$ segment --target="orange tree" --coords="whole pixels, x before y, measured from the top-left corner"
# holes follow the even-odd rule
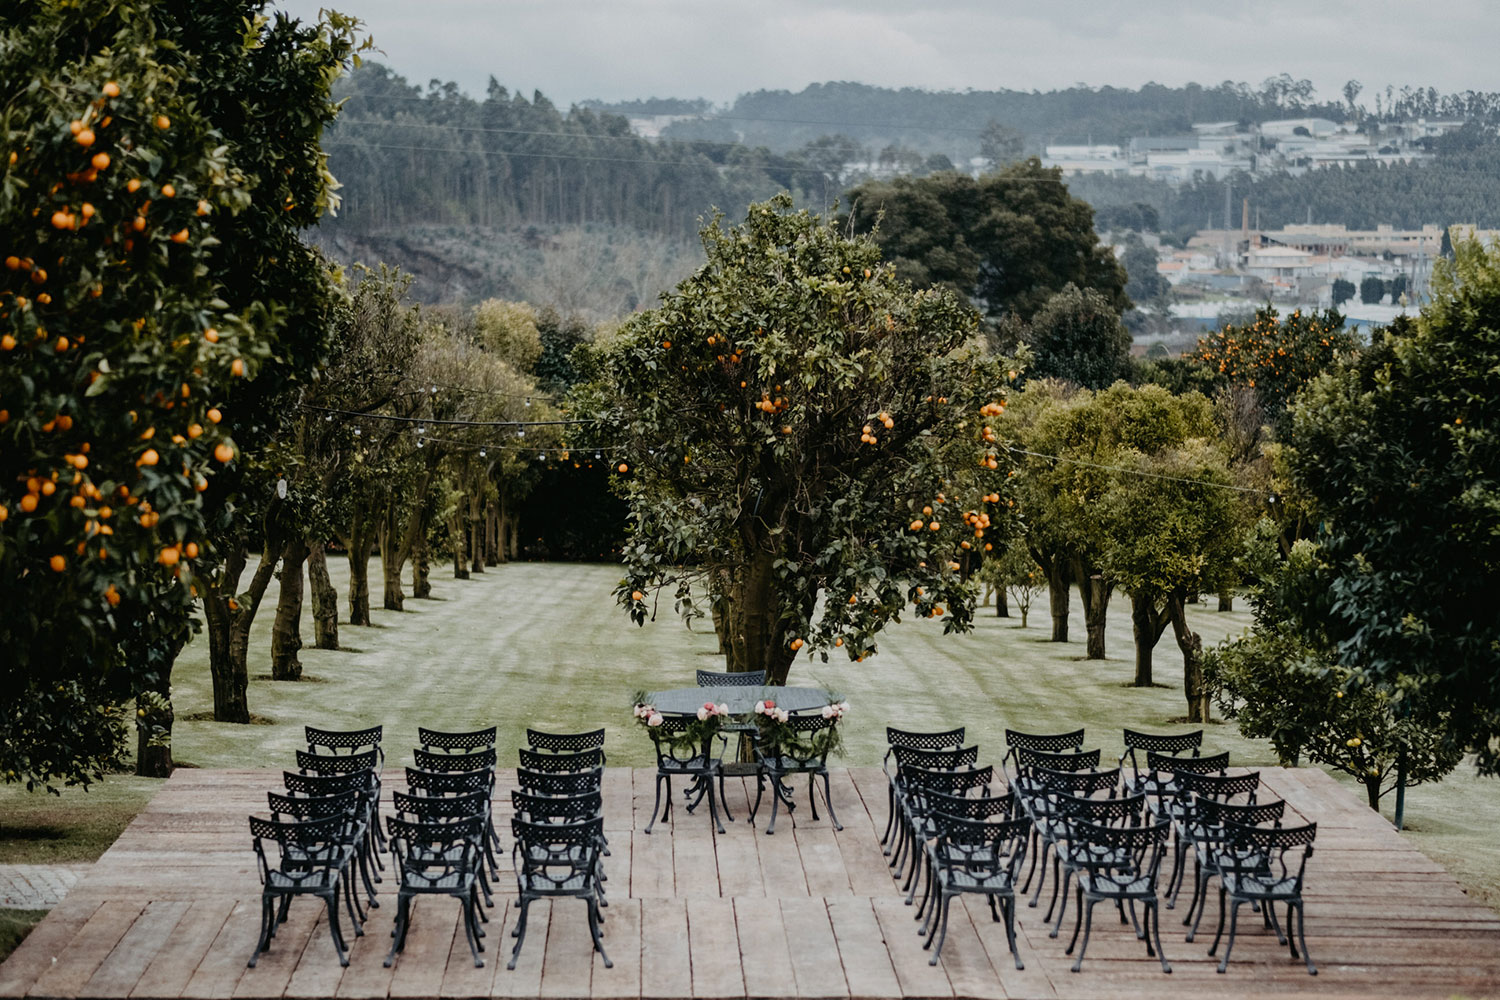
[[[310,159],[315,181],[275,157],[267,147],[248,155],[229,135],[244,130],[275,80],[257,85],[248,72],[301,61],[323,91],[353,50],[348,22],[304,33],[285,20],[261,21],[259,2],[175,3],[21,0],[0,11],[0,409],[0,678],[6,692],[0,762],[7,780],[88,782],[123,748],[115,705],[143,695],[142,714],[166,698],[170,662],[189,635],[190,587],[210,546],[204,498],[211,480],[238,465],[239,445],[259,432],[228,404],[257,373],[297,354],[276,337],[288,311],[265,290],[285,261],[268,260],[252,275],[241,274],[250,253],[276,254],[284,244],[263,220],[274,212],[285,232],[303,223],[288,186],[320,208],[327,181],[320,154]],[[281,123],[253,140],[303,135],[320,111],[307,104],[278,103],[259,117]]]
[[[1278,417],[1299,389],[1316,376],[1331,368],[1338,356],[1352,354],[1359,345],[1354,333],[1344,328],[1343,316],[1335,310],[1304,313],[1299,309],[1282,318],[1275,309],[1268,306],[1258,310],[1252,323],[1242,326],[1228,325],[1200,339],[1197,349],[1185,356],[1203,368],[1219,384],[1244,386],[1254,389],[1268,416]]]
[[[745,223],[726,230],[715,223],[702,232],[708,263],[650,311],[634,316],[595,361],[599,375],[581,396],[614,441],[617,481],[630,503],[632,534],[624,552],[626,574],[617,596],[638,623],[652,612],[652,589],[667,587],[684,618],[711,611],[730,670],[766,670],[773,684],[784,681],[797,651],[842,651],[855,660],[876,652],[876,634],[909,605],[953,630],[969,627],[975,597],[967,573],[988,546],[1005,537],[1003,488],[1009,466],[996,441],[995,423],[1003,411],[1008,365],[975,346],[976,315],[949,292],[913,289],[894,275],[869,237],[850,238],[781,197],[752,207]]]

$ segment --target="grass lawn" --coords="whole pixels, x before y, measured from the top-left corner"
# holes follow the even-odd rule
[[[638,629],[614,603],[611,593],[620,571],[607,565],[510,564],[460,582],[441,566],[434,574],[436,600],[408,601],[406,612],[374,611],[374,627],[340,626],[343,651],[302,650],[306,678],[300,684],[269,681],[269,630],[276,598],[274,582],[252,636],[250,707],[262,724],[238,727],[213,723],[206,643],[199,638],[184,652],[174,673],[175,757],[198,767],[289,767],[306,723],[344,729],[382,723],[391,764],[407,761],[419,725],[458,730],[498,724],[501,748],[518,746],[526,726],[569,731],[605,726],[611,765],[651,764],[650,744],[630,716],[631,697],[636,690],[691,685],[696,667],[721,668],[712,631],[688,632],[672,614],[668,594],[658,620]],[[1081,611],[1074,600],[1074,642],[1050,644],[1045,599],[1032,612],[1030,627],[983,612],[971,634],[945,636],[936,622],[909,620],[886,631],[879,655],[864,662],[798,660],[790,683],[832,686],[854,704],[845,724],[847,763],[878,764],[887,724],[920,729],[964,723],[989,760],[998,760],[1005,727],[1042,731],[1087,726],[1092,744],[1117,753],[1121,726],[1160,731],[1182,728],[1181,659],[1169,634],[1157,649],[1158,688],[1132,688],[1133,658],[1127,601],[1117,597],[1110,618],[1107,661],[1083,659]],[[1408,790],[1408,835],[1490,905],[1500,905],[1500,782],[1476,779],[1467,763],[1445,783]],[[12,860],[96,855],[154,783],[121,776],[86,794],[69,792],[63,799],[0,791],[5,827],[48,829],[30,848],[15,840],[0,840]],[[1206,747],[1229,750],[1239,764],[1275,764],[1269,745],[1241,737],[1232,725],[1210,725]],[[1218,613],[1207,606],[1190,609],[1193,625],[1209,644],[1249,626],[1249,612]],[[343,559],[329,559],[341,597],[348,574]]]

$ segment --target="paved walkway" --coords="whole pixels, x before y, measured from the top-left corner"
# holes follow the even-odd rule
[[[60,903],[67,893],[92,868],[91,864],[59,865],[0,864],[0,908],[21,909],[50,909]]]

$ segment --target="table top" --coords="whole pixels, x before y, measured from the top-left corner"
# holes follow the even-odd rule
[[[727,687],[687,687],[664,690],[647,694],[647,700],[662,714],[683,715],[693,714],[708,701],[727,705],[732,714],[738,715],[750,713],[757,701],[769,699],[788,712],[802,712],[822,708],[830,703],[829,692],[821,688],[786,686],[731,686]]]

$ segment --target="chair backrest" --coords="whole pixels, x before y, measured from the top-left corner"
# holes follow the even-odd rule
[[[1058,753],[1038,750],[1025,747],[1015,747],[1015,760],[1018,773],[1026,773],[1038,768],[1056,771],[1090,771],[1097,770],[1101,755],[1101,750],[1079,751]]]
[[[529,823],[566,824],[588,821],[602,815],[602,795],[598,792],[566,797],[537,795],[514,789],[510,794],[514,815]]]
[[[605,741],[605,730],[601,728],[593,731],[569,734],[552,733],[527,728],[527,741],[529,749],[536,751],[546,751],[556,753],[574,753],[602,749]]]
[[[410,821],[391,816],[386,818],[389,840],[403,884],[410,886],[437,886],[450,883],[454,877],[476,873],[480,860],[480,845],[485,834],[484,817],[474,816],[443,822]],[[419,854],[413,851],[417,846],[423,849]]]
[[[1019,749],[1026,749],[1054,753],[1082,749],[1086,731],[1081,728],[1070,732],[1050,734],[1030,733],[1006,729],[1005,736],[1007,751],[1002,760],[1002,771],[1006,762],[1014,760]]]
[[[310,726],[304,726],[305,739],[310,753],[322,748],[332,753],[337,753],[342,750],[352,753],[361,752],[366,748],[378,751],[381,747],[383,727],[379,725],[358,730],[328,730]]]
[[[978,744],[962,748],[943,750],[926,750],[894,745],[889,750],[896,760],[899,771],[909,767],[918,767],[930,770],[954,770],[973,767],[977,762]]]
[[[1178,789],[1178,802],[1192,802],[1206,798],[1226,802],[1241,798],[1253,804],[1260,784],[1260,775],[1258,771],[1238,775],[1200,774],[1188,771],[1174,771],[1174,780]]]
[[[1196,817],[1207,827],[1222,827],[1229,823],[1245,826],[1279,825],[1284,816],[1286,803],[1279,799],[1248,804],[1237,804],[1206,797],[1195,800]]]
[[[573,753],[558,753],[542,752],[520,748],[518,754],[520,766],[528,770],[550,773],[570,773],[589,772],[604,766],[605,758],[601,748]]]
[[[1031,828],[1031,821],[1025,817],[994,821],[973,820],[951,814],[935,813],[932,817],[937,833],[935,853],[939,867],[962,870],[970,880],[987,881],[1004,873],[1013,886],[1026,855]]]
[[[312,797],[334,796],[350,791],[363,792],[369,788],[368,775],[363,772],[324,775],[283,772],[284,787],[290,794]]]
[[[1160,869],[1169,823],[1162,820],[1145,826],[1124,826],[1077,822],[1070,825],[1070,836],[1080,843],[1100,849],[1101,854],[1113,854],[1121,863],[1104,868],[1096,868],[1090,886],[1096,891],[1113,883],[1120,891],[1140,891],[1139,879],[1146,878],[1148,888],[1154,889]]]
[[[1224,775],[1229,765],[1229,755],[1227,751],[1205,756],[1182,757],[1171,754],[1147,750],[1147,771],[1153,774],[1175,772],[1187,772],[1199,774],[1213,774]]]
[[[424,751],[436,751],[454,753],[466,753],[495,747],[497,730],[494,725],[483,729],[461,732],[454,732],[435,730],[422,727],[418,727],[418,743]]]
[[[669,768],[676,770],[700,771],[708,769],[715,758],[712,749],[712,738],[699,742],[685,740],[691,728],[698,724],[698,720],[690,716],[662,716],[659,725],[647,727],[647,732],[653,743],[658,769]],[[522,766],[529,766],[523,757]]]
[[[696,674],[696,683],[698,687],[763,687],[766,683],[766,674],[765,670],[753,671],[725,672],[697,669]]]
[[[1133,776],[1138,778],[1140,774],[1137,752],[1153,752],[1175,756],[1187,753],[1194,757],[1199,756],[1203,735],[1203,729],[1180,734],[1149,734],[1125,728],[1123,732],[1124,751],[1118,761],[1123,766],[1129,760]]]
[[[413,749],[413,761],[417,769],[427,771],[452,773],[478,771],[493,771],[497,762],[496,750],[492,747],[470,753],[457,753],[431,752],[420,749]]]
[[[828,752],[832,745],[831,740],[836,734],[831,734],[829,739],[819,740],[816,734],[834,728],[839,720],[835,717],[824,717],[820,715],[791,715],[783,725],[798,737],[810,741],[799,745],[793,744],[767,745],[759,734],[756,740],[757,753],[781,758],[781,762],[791,762],[802,768],[825,766]]]
[[[339,794],[317,797],[296,797],[268,791],[267,800],[273,819],[288,819],[298,821],[318,820],[333,817],[342,817],[346,820],[352,820],[360,806],[361,792],[357,790],[350,790]]]
[[[1109,798],[1098,798],[1060,793],[1053,798],[1054,814],[1067,823],[1079,822],[1115,826],[1142,825],[1147,819],[1146,797],[1143,793]]]
[[[983,796],[989,796],[989,787],[993,779],[993,765],[952,770],[938,770],[915,767],[902,768],[903,791],[910,795],[920,796],[935,792],[942,795],[961,796],[977,791]]]
[[[488,805],[488,795],[483,791],[447,796],[420,795],[394,790],[392,794],[393,808],[398,817],[408,821],[424,823],[446,822],[484,815]]]
[[[248,817],[253,846],[262,883],[266,882],[272,865],[265,852],[265,841],[274,841],[278,846],[277,866],[293,882],[321,879],[323,871],[342,862],[340,847],[344,844],[348,824],[345,816],[339,815],[314,820],[294,821]],[[296,853],[291,866],[284,866],[280,863],[289,858],[289,848],[295,847]]]
[[[568,797],[600,791],[602,787],[603,769],[573,772],[541,772],[519,767],[516,771],[518,785],[524,791],[537,795]]]
[[[430,796],[444,796],[465,795],[477,792],[488,793],[493,784],[494,776],[493,771],[437,772],[408,767],[405,771],[406,783],[410,791]]]
[[[1012,794],[982,797],[973,797],[949,794],[926,788],[923,792],[925,810],[930,815],[943,815],[975,821],[980,821],[1011,817],[1015,811],[1015,800]]]
[[[942,731],[910,731],[888,726],[886,729],[888,748],[881,764],[889,776],[889,763],[896,745],[910,749],[929,750],[954,750],[962,748],[965,736],[965,726]]]
[[[1113,794],[1119,784],[1120,769],[1069,771],[1038,767],[1033,767],[1017,778],[1018,787],[1026,788],[1033,792],[1053,797],[1060,795],[1069,795],[1081,797],[1093,797],[1102,792]]]
[[[375,769],[379,762],[378,751],[374,750],[348,755],[324,755],[298,750],[296,754],[297,769],[305,774],[327,775],[343,775],[359,773],[374,777]]]
[[[603,817],[567,824],[533,823],[518,817],[513,817],[511,827],[514,846],[513,851],[517,872],[527,891],[569,891],[577,888],[576,878],[585,887],[592,884],[596,874],[598,853],[602,842]]]
[[[1269,871],[1271,879],[1295,878],[1294,890],[1300,894],[1305,874],[1306,863],[1312,855],[1317,829],[1317,823],[1294,827],[1245,826],[1228,822],[1225,826],[1226,844],[1230,857],[1253,859],[1254,867],[1247,866],[1245,871],[1253,875],[1257,869],[1263,873]]]

